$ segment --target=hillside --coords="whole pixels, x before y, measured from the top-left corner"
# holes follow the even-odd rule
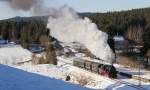
[[[46,64],[40,64],[34,65],[31,61],[27,62],[23,60],[29,57],[28,55],[24,56],[29,53],[26,50],[19,47],[14,48],[14,46],[8,48],[4,47],[0,48],[1,51],[1,49],[7,51],[9,50],[10,52],[17,49],[17,52],[20,51],[20,53],[15,53],[12,55],[7,52],[0,52],[0,55],[4,54],[6,55],[8,54],[9,56],[2,59],[0,59],[1,62],[6,62],[8,57],[11,61],[11,64],[4,63],[7,65],[10,65],[8,66],[2,65],[3,63],[0,64],[0,90],[41,90],[46,89],[67,90],[90,90],[89,87],[93,90],[97,89],[100,90],[148,90],[150,87],[150,83],[140,82],[142,83],[141,87],[138,87],[138,80],[134,80],[131,78],[120,76],[119,75],[117,79],[114,79],[108,78],[84,69],[78,68],[80,67],[73,66],[73,61],[80,58],[81,60],[83,59],[95,61],[98,61],[85,55],[85,53],[79,53],[76,49],[81,47],[77,45],[79,44],[67,44],[68,46],[64,43],[64,47],[63,48],[65,49],[61,56],[57,55],[58,63],[58,65]],[[134,75],[138,75],[138,70],[131,70],[125,67],[123,67],[119,65],[115,65],[117,69],[118,70],[126,72],[131,73]],[[149,71],[141,70],[141,76],[145,76],[149,78]],[[70,80],[66,80],[67,76],[70,76]],[[20,55],[19,59],[17,55]],[[24,54],[24,55],[23,57],[22,54]],[[68,55],[65,54],[69,53],[68,54]]]
[[[0,79],[0,90],[92,90],[90,89],[81,87],[77,85],[70,84],[60,80],[44,76],[40,75],[27,72],[12,67],[1,65],[0,66],[0,72],[1,70]]]
[[[144,32],[143,35],[148,37],[143,37],[145,43],[149,44],[150,40],[148,39],[150,36],[150,8],[143,8],[141,9],[136,9],[125,11],[114,12],[100,13],[78,13],[80,16],[85,17],[85,16],[90,18],[93,22],[97,24],[98,28],[103,31],[106,32],[111,36],[118,35],[125,35],[127,31],[131,28],[141,27],[142,28]],[[17,29],[18,33],[20,30],[21,32],[25,25],[27,30],[28,31],[35,30],[38,28],[38,30],[45,30],[43,27],[47,28],[46,27],[48,18],[48,16],[37,16],[33,17],[17,17],[4,20],[1,20],[0,23],[0,35],[5,38],[10,39],[10,37],[13,37],[13,35],[7,35],[2,31],[13,32],[14,32],[13,29]],[[31,25],[27,25],[27,23],[33,24]],[[41,27],[37,27],[40,25]],[[135,29],[134,31],[136,31]],[[19,38],[19,35],[18,36]],[[144,39],[145,38],[147,39]]]

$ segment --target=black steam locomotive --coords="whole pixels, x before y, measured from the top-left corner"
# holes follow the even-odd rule
[[[117,73],[116,68],[112,65],[103,64],[96,62],[85,60],[81,59],[77,59],[73,61],[73,65],[78,67],[81,68],[85,69],[90,71],[101,75],[104,76],[111,78],[117,78]]]

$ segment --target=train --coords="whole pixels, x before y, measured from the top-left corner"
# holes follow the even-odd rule
[[[112,65],[107,64],[103,64],[98,62],[91,61],[83,59],[77,59],[73,61],[73,65],[80,68],[93,72],[106,77],[111,78],[117,78],[117,73],[116,68]]]

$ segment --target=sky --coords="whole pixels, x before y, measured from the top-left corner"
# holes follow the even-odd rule
[[[103,12],[114,11],[127,10],[137,8],[150,7],[150,0],[48,0],[47,3],[47,5],[57,7],[64,5],[67,5],[73,7],[76,11],[81,12]]]
[[[150,0],[45,0],[44,6],[51,7],[55,7],[57,8],[63,6],[63,5],[67,5],[73,8],[78,12],[102,12],[115,11],[128,10],[138,8],[150,7]],[[6,2],[0,2],[0,19],[11,18],[11,17],[20,16],[31,16],[30,12],[27,12],[15,10],[11,9],[9,6]]]
[[[31,13],[22,11],[18,10],[20,11],[16,10],[18,11],[12,9],[12,8],[9,7],[8,3],[4,2],[0,2],[0,20],[10,18],[17,16],[30,16],[30,14]]]

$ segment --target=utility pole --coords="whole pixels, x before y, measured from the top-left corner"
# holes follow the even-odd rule
[[[138,73],[139,71],[139,81],[138,85],[141,86],[141,81],[140,72],[141,74],[140,69],[140,59],[139,62],[139,67],[138,67],[139,69]]]
[[[139,79],[138,77],[139,80],[138,85],[141,86],[141,70],[140,69],[141,63],[143,59],[143,57],[142,56],[138,56],[137,60],[138,60],[139,63],[138,68],[138,75]]]

